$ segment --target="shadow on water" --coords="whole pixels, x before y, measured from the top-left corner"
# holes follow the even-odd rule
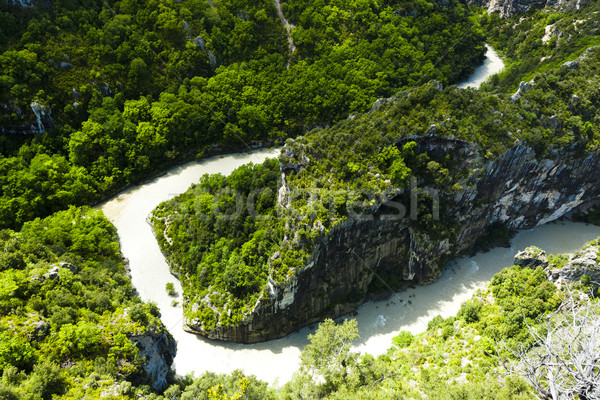
[[[162,314],[162,319],[178,342],[178,352],[174,362],[177,373],[183,375],[193,372],[198,374],[208,371],[227,373],[238,368],[269,382],[286,382],[298,368],[300,349],[308,343],[307,336],[316,329],[316,323],[312,328],[305,328],[284,338],[263,343],[248,345],[210,340],[182,331],[182,307],[171,307],[172,300],[165,291],[165,282],[172,282],[177,292],[181,293],[181,285],[171,274],[145,218],[162,201],[184,191],[206,173],[229,173],[237,166],[250,161],[261,162],[264,158],[276,156],[272,151],[212,157],[199,163],[190,163],[174,168],[144,185],[132,187],[99,206],[116,226],[121,240],[123,254],[130,260],[132,282],[144,300],[157,302]],[[431,285],[409,289],[386,301],[364,303],[357,311],[360,338],[355,349],[376,355],[384,353],[391,345],[391,340],[401,329],[416,332],[424,330],[429,320],[439,314],[445,317],[455,315],[461,304],[479,288],[483,287],[501,268],[512,265],[513,256],[518,251],[530,245],[535,245],[549,252],[574,252],[585,243],[600,235],[600,227],[562,221],[519,233],[511,242],[512,248],[499,248],[467,258],[457,259],[448,264],[440,279]]]
[[[600,236],[600,227],[572,222],[554,222],[529,230],[520,232],[512,239],[510,248],[496,248],[484,253],[479,253],[471,257],[459,258],[449,262],[439,279],[430,285],[413,288],[398,293],[383,301],[367,302],[357,310],[357,318],[361,337],[356,343],[357,349],[374,354],[381,354],[390,346],[392,337],[405,330],[415,333],[425,330],[429,321],[438,314],[447,317],[455,315],[463,302],[470,298],[477,290],[486,286],[501,269],[513,265],[514,255],[528,246],[537,246],[549,253],[572,253],[580,249],[583,244]]]

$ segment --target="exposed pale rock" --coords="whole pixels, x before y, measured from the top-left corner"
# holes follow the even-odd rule
[[[524,82],[522,81],[519,85],[519,87],[517,91],[511,97],[511,101],[515,102],[517,100],[522,97],[525,93],[533,87],[533,81],[528,82]]]
[[[511,16],[520,13],[524,13],[534,7],[552,7],[563,10],[566,9],[580,9],[590,2],[592,0],[470,0],[467,2],[487,9],[488,13],[497,13],[503,18]]]
[[[204,52],[206,44],[203,38],[200,35],[198,36],[191,41],[199,48],[201,48]]]
[[[372,106],[370,111],[373,112],[377,111],[381,109],[387,105],[387,104],[392,102],[396,100],[396,98],[392,97],[388,98],[380,98],[375,101]]]
[[[56,266],[57,267],[54,267],[42,276],[47,279],[55,279],[59,277],[59,275],[60,267]]]
[[[597,240],[584,247],[574,255],[563,265],[557,265],[550,263],[546,255],[546,252],[534,246],[529,247],[515,256],[515,264],[525,267],[534,268],[541,267],[545,270],[549,280],[560,286],[567,282],[579,282],[584,275],[590,277],[591,281],[596,287],[600,285],[600,269],[599,260],[600,244]]]
[[[144,334],[130,336],[130,340],[138,347],[140,357],[145,359],[144,369],[147,376],[143,380],[150,384],[156,390],[163,390],[168,386],[167,378],[177,350],[177,346],[175,341],[171,335],[166,332],[162,333],[155,333],[149,332]]]
[[[548,265],[548,259],[546,255],[546,252],[534,246],[531,246],[516,254],[514,260],[515,265],[534,269],[538,267],[546,268]]]
[[[431,124],[427,130],[426,135],[432,136],[437,134],[437,126],[434,124]]]
[[[564,63],[563,66],[567,67],[569,69],[576,69],[578,68],[580,64],[579,61],[575,60],[571,61],[569,61]]]

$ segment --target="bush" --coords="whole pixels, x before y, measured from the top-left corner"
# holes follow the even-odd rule
[[[172,282],[168,282],[167,284],[166,282],[165,288],[168,294],[168,295],[173,297],[177,294],[175,290],[174,284]]]
[[[53,395],[61,395],[64,391],[66,382],[61,370],[60,366],[49,361],[46,361],[35,366],[30,382],[30,387],[31,393],[38,393],[44,400],[51,399]]]
[[[393,345],[394,345],[400,348],[405,348],[410,346],[414,340],[415,336],[411,333],[406,331],[402,331],[395,337],[392,340]]]
[[[128,313],[130,317],[133,321],[138,322],[142,324],[146,324],[148,321],[146,313],[143,304],[138,304],[133,305],[129,310]]]
[[[465,322],[470,323],[479,322],[482,308],[482,304],[475,300],[473,300],[464,304],[461,308],[458,313],[458,317],[464,320]]]

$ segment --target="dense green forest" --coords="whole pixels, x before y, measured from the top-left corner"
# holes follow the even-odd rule
[[[495,15],[484,15],[480,21],[486,32],[487,41],[503,54],[506,65],[505,69],[497,76],[488,81],[488,89],[500,93],[517,90],[520,81],[530,81],[536,73],[558,68],[567,60],[573,60],[580,56],[590,47],[600,45],[600,37],[597,30],[597,20],[598,4],[591,4],[587,10],[554,12],[552,9],[534,12],[526,18],[513,18],[505,20],[500,19]]]
[[[213,152],[292,138],[280,159],[242,167],[229,176],[208,175],[186,193],[160,206],[152,216],[157,238],[184,286],[186,316],[210,325],[238,323],[265,289],[268,280],[284,282],[301,266],[317,244],[318,238],[357,213],[373,211],[367,192],[386,199],[408,186],[412,176],[452,194],[468,171],[455,168],[462,160],[415,153],[414,141],[396,147],[397,138],[434,133],[477,143],[490,159],[517,143],[533,145],[539,158],[556,148],[575,145],[582,155],[597,150],[600,131],[600,67],[597,2],[580,11],[540,10],[502,20],[456,1],[396,1],[326,0],[282,3],[282,11],[292,26],[289,38],[271,1],[221,0],[141,1],[56,0],[49,6],[22,7],[0,3],[0,219],[0,387],[1,399],[211,399],[500,399],[533,399],[538,395],[521,377],[519,358],[535,344],[531,328],[544,330],[544,318],[556,327],[567,315],[558,308],[569,293],[556,287],[541,269],[510,267],[496,276],[488,287],[466,303],[455,318],[431,320],[426,332],[415,336],[405,331],[395,338],[386,356],[353,354],[349,346],[357,336],[356,323],[324,321],[302,353],[302,366],[292,381],[278,390],[238,370],[226,375],[207,373],[198,377],[169,377],[169,386],[163,393],[145,370],[138,341],[148,338],[173,344],[155,305],[142,303],[132,287],[113,226],[97,211],[84,206],[183,160],[202,157]],[[508,67],[478,90],[458,90],[454,85],[482,60],[484,39],[500,51]],[[412,228],[445,237],[457,223],[449,219],[434,221],[426,212]],[[287,173],[287,184],[301,190],[286,197],[288,209],[278,205],[282,166],[302,165],[299,173]],[[586,275],[571,288],[582,305],[593,287]],[[568,257],[549,255],[550,267],[562,267]],[[236,196],[255,205],[236,214]],[[192,304],[207,297],[214,308],[192,309]],[[530,89],[512,97],[521,81],[532,82]],[[598,306],[593,302],[591,315],[598,317]],[[306,189],[320,196],[307,199]],[[309,154],[310,162],[296,156]]]
[[[154,383],[144,369],[145,360],[140,356],[136,338],[145,335],[170,337],[162,323],[156,305],[142,303],[135,293],[122,258],[115,229],[100,212],[86,208],[71,208],[46,218],[27,222],[19,232],[0,230],[0,363],[2,377],[0,384],[0,398],[5,399],[49,399],[56,395],[63,395],[68,398],[96,397],[108,389],[129,390],[133,383],[144,387],[149,394]]]
[[[600,143],[600,117],[596,110],[600,107],[600,47],[574,49],[573,43],[589,43],[589,30],[581,28],[557,43],[549,55],[559,67],[548,69],[542,64],[531,80],[530,88],[516,96],[498,91],[505,83],[502,77],[494,76],[482,90],[461,90],[452,85],[444,87],[437,81],[399,92],[394,99],[369,112],[346,119],[327,129],[316,129],[301,137],[288,140],[278,162],[271,160],[257,166],[250,165],[238,169],[229,177],[207,176],[186,193],[162,204],[155,210],[153,219],[156,236],[174,271],[181,275],[184,288],[186,317],[204,324],[205,330],[220,325],[236,325],[250,312],[258,300],[269,291],[268,282],[285,283],[299,271],[325,236],[336,226],[363,213],[372,214],[379,204],[408,188],[412,177],[417,178],[420,185],[434,187],[449,196],[463,189],[465,177],[472,172],[459,154],[449,154],[445,157],[415,152],[416,143],[407,139],[398,146],[399,139],[432,133],[477,144],[487,160],[492,158],[522,142],[534,148],[538,157],[542,158],[554,149],[575,146],[582,155],[597,151]],[[440,210],[440,219],[435,221],[425,196],[419,205],[420,219],[408,222],[414,230],[426,233],[436,240],[451,237],[457,225],[451,213]],[[277,201],[281,185],[280,167],[289,172],[286,176],[286,184],[293,189],[279,205]],[[594,7],[577,13],[568,13],[556,25],[566,24],[577,18],[583,19]],[[530,60],[525,58],[520,64],[516,61],[509,67],[521,71]],[[496,25],[510,26],[514,21],[495,21]],[[503,29],[495,26],[489,30],[494,34]],[[585,22],[579,24],[589,28],[596,25]],[[538,24],[548,23],[543,14]]]
[[[445,83],[453,83],[470,72],[483,56],[483,34],[469,8],[456,0],[442,6],[429,1],[328,1],[283,3],[283,8],[295,28],[290,32],[296,48],[290,55],[285,32],[272,1],[219,1],[214,4],[204,1],[95,1],[54,2],[53,7],[22,8],[0,4],[0,125],[7,132],[47,130],[46,134],[0,136],[0,226],[14,228],[38,216],[44,217],[71,204],[83,205],[178,162],[222,149],[247,149],[249,144],[270,142],[301,134],[314,126],[329,125],[353,113],[366,111],[377,97],[390,97],[398,89],[435,78]],[[453,47],[446,45],[460,36],[461,40]]]
[[[356,321],[348,320],[338,325],[330,320],[323,322],[302,351],[301,367],[292,380],[277,391],[251,376],[235,371],[228,375],[206,373],[199,377],[179,377],[160,395],[153,392],[143,372],[138,349],[130,338],[146,333],[157,334],[165,331],[152,304],[142,304],[134,295],[120,255],[114,229],[98,212],[85,208],[70,208],[51,217],[26,223],[20,232],[2,231],[1,242],[3,250],[0,302],[0,372],[0,395],[6,399],[71,399],[88,398],[177,400],[280,399],[394,399],[398,398],[475,399],[535,399],[534,391],[518,374],[520,366],[514,354],[529,356],[530,352],[516,353],[519,349],[532,348],[536,326],[541,329],[549,312],[557,325],[570,311],[555,312],[564,300],[585,302],[586,294],[596,289],[588,275],[561,290],[547,279],[545,270],[515,266],[504,270],[495,276],[488,287],[466,302],[455,317],[445,319],[438,317],[431,320],[426,331],[416,336],[404,331],[394,339],[387,354],[377,357],[355,354],[349,347],[357,336]],[[538,249],[532,252],[547,258],[550,268],[561,268],[569,256],[546,256]],[[600,237],[578,253],[589,257],[591,248],[598,252]],[[593,302],[591,311],[597,319],[598,307]]]

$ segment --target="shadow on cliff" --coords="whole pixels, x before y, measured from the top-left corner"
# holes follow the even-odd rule
[[[479,253],[472,257],[455,259],[447,264],[445,270],[437,281],[429,285],[411,288],[393,295],[388,300],[364,303],[356,312],[356,316],[348,315],[341,318],[356,318],[359,323],[360,338],[355,341],[355,347],[366,352],[383,353],[391,346],[391,339],[402,330],[418,333],[425,330],[429,321],[439,314],[445,318],[456,315],[462,303],[471,298],[476,291],[486,286],[499,271],[514,264],[514,255],[528,246],[537,246],[551,253],[571,253],[578,250],[583,244],[592,240],[600,235],[600,226],[569,222],[557,222],[543,225],[532,229],[519,232],[511,241],[511,248],[496,248],[484,253]]]
[[[416,334],[424,331],[429,321],[439,314],[445,318],[456,315],[462,303],[471,298],[476,291],[486,286],[500,269],[513,265],[514,255],[528,246],[537,246],[551,253],[570,253],[578,250],[583,244],[592,240],[600,235],[600,226],[569,222],[548,223],[548,224],[520,232],[512,239],[510,248],[496,248],[484,253],[479,253],[472,257],[456,259],[448,263],[444,271],[438,280],[428,286],[417,286],[395,294],[383,301],[369,301],[358,308],[356,312],[341,317],[337,320],[357,318],[360,337],[353,343],[356,350],[376,355],[385,353],[392,345],[392,338],[404,329]],[[293,347],[301,349],[309,343],[307,336],[315,331],[318,324],[313,324],[283,338],[249,345],[208,339],[197,335],[196,340],[225,349],[267,351],[280,355],[285,348]]]
[[[308,335],[316,331],[318,324],[312,324],[288,335],[284,338],[251,344],[246,344],[210,339],[199,335],[195,335],[197,340],[213,346],[217,346],[224,349],[235,350],[246,350],[269,351],[275,354],[282,354],[284,348],[294,347],[300,350],[305,346],[310,343],[308,339]]]

